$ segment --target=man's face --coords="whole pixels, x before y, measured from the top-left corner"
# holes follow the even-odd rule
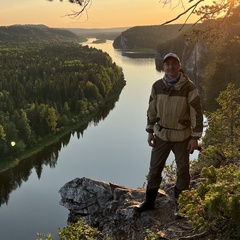
[[[166,59],[163,65],[163,69],[167,76],[172,79],[178,76],[180,68],[181,68],[181,66],[178,60],[172,57],[170,57]]]

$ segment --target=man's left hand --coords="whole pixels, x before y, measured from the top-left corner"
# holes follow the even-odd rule
[[[198,140],[193,138],[191,138],[188,144],[188,149],[190,154],[191,154],[195,151],[194,150],[198,149]]]

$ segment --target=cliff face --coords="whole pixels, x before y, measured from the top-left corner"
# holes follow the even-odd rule
[[[87,178],[77,178],[65,184],[59,191],[61,195],[61,205],[70,210],[68,222],[74,222],[83,217],[91,227],[97,227],[103,234],[107,234],[113,239],[119,240],[124,239],[142,240],[151,232],[156,233],[159,237],[159,239],[167,239],[171,240],[178,239],[185,236],[194,235],[194,230],[190,227],[185,219],[181,219],[175,220],[173,212],[174,212],[174,204],[172,188],[167,193],[160,189],[156,201],[156,208],[151,211],[144,212],[140,214],[134,211],[134,207],[143,201],[145,196],[145,190],[141,189],[130,188],[114,184]]]
[[[199,43],[195,43],[193,48],[190,52],[186,49],[188,48],[187,43],[182,54],[182,61],[186,70],[186,71],[190,71],[194,72],[195,71],[200,75],[202,74],[204,66],[209,62],[209,58],[206,58],[207,54],[209,53],[209,49],[207,49],[204,45]]]
[[[210,60],[209,55],[207,59],[206,55],[210,53],[208,48],[207,48],[202,44],[198,43],[192,44],[191,45],[186,42],[182,44],[181,51],[177,51],[173,48],[167,49],[164,50],[164,53],[159,53],[161,52],[156,51],[155,57],[156,69],[161,70],[162,70],[162,60],[165,54],[169,52],[173,52],[177,54],[180,57],[182,66],[186,71],[190,71],[194,72],[195,71],[201,71],[198,73],[200,76],[205,66]]]

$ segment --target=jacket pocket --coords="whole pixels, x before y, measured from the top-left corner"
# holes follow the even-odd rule
[[[191,122],[189,119],[181,119],[177,121],[179,122],[178,123],[182,125],[183,126],[187,127],[190,126]]]

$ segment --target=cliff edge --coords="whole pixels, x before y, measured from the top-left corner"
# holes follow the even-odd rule
[[[197,234],[184,218],[175,220],[173,212],[174,210],[173,187],[169,187],[169,191],[166,191],[159,189],[156,201],[156,209],[139,214],[134,211],[134,207],[143,201],[145,196],[145,189],[130,188],[112,183],[105,182],[83,177],[84,178],[77,178],[65,184],[59,191],[61,198],[60,205],[64,206],[70,211],[69,214],[68,222],[76,222],[79,218],[84,218],[89,226],[97,228],[104,234],[108,235],[113,239],[120,240],[125,239],[143,240],[150,232],[155,233],[158,237],[158,239],[180,240],[187,239],[212,239],[210,238],[206,238],[206,233]]]

